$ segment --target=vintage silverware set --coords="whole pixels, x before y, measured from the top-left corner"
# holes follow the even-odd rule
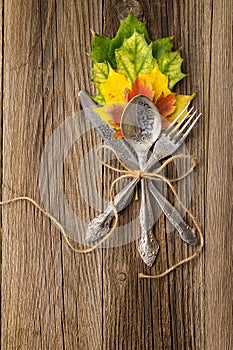
[[[98,107],[85,91],[80,91],[79,96],[80,102],[84,110],[85,115],[106,143],[116,151],[119,157],[130,169],[150,172],[156,165],[161,160],[175,153],[189,134],[192,129],[202,114],[197,112],[193,107],[187,112],[188,105],[165,130],[161,132],[161,117],[155,105],[146,97],[142,95],[137,95],[126,105],[121,118],[121,129],[124,139],[113,138],[114,130],[103,121],[96,111],[92,109]],[[133,178],[130,183],[123,188],[114,198],[114,203],[115,209],[119,212],[128,206],[134,196],[136,185],[140,180],[142,189],[140,213],[141,237],[138,248],[141,256],[146,265],[152,266],[156,258],[159,249],[159,245],[152,230],[154,224],[153,217],[153,208],[149,202],[150,199],[149,194],[153,196],[159,206],[173,226],[175,227],[183,241],[193,246],[197,245],[198,239],[177,210],[160,192],[152,179],[138,178]],[[86,241],[89,243],[97,242],[104,237],[110,232],[112,219],[114,218],[114,211],[111,203],[109,203],[105,211],[91,221],[86,232]]]

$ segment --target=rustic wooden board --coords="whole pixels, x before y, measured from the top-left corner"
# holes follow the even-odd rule
[[[165,234],[168,224],[162,215],[154,230],[162,246],[156,266],[151,269],[144,267],[137,251],[137,241],[121,247],[100,250],[86,255],[79,255],[69,249],[56,228],[29,203],[19,202],[4,207],[2,211],[2,349],[106,349],[166,349],[177,350],[186,349],[229,350],[232,346],[231,328],[232,248],[230,237],[232,226],[232,120],[231,116],[232,94],[231,72],[232,58],[232,3],[226,0],[170,1],[131,0],[125,1],[37,0],[33,1],[1,0],[1,67],[2,165],[3,199],[18,195],[28,195],[40,202],[39,180],[39,167],[44,148],[54,130],[72,115],[79,110],[78,91],[84,89],[93,94],[94,88],[91,82],[91,62],[86,53],[91,51],[91,35],[89,29],[112,36],[116,33],[120,20],[127,16],[131,8],[140,20],[147,22],[149,33],[153,39],[174,35],[174,48],[181,48],[184,59],[183,70],[189,73],[188,77],[177,85],[176,91],[189,94],[196,91],[195,105],[205,114],[186,143],[189,150],[199,158],[199,164],[194,174],[194,191],[192,197],[191,209],[199,221],[205,233],[205,250],[199,258],[160,280],[138,280],[138,272],[155,274],[191,252],[179,239],[177,234]],[[87,223],[98,213],[87,206],[79,194],[79,187],[76,176],[78,168],[85,154],[96,144],[101,142],[100,138],[92,129],[74,144],[67,157],[64,167],[64,190],[72,209]],[[134,203],[125,213],[120,222],[126,222],[139,214],[139,203]],[[110,173],[101,169],[99,175],[98,189],[103,192],[103,183],[107,188]],[[62,140],[53,151],[52,158],[62,152]],[[59,169],[54,168],[53,176],[59,176]]]

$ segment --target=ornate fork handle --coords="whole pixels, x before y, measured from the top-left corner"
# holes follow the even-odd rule
[[[106,235],[107,235],[110,230],[110,225],[112,220],[114,216],[114,212],[111,203],[109,203],[105,211],[98,216],[92,220],[88,226],[86,234],[86,241],[90,243],[100,239]],[[114,205],[118,213],[124,209],[128,206],[132,199],[134,194],[134,190],[139,180],[138,179],[134,179],[122,190],[114,197]]]

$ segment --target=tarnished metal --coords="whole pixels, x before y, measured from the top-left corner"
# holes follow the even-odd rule
[[[122,160],[133,169],[137,169],[141,165],[144,171],[149,172],[155,165],[160,160],[172,154],[177,150],[188,135],[202,114],[198,114],[195,118],[196,111],[192,113],[191,117],[187,119],[187,106],[177,117],[174,121],[159,137],[153,148],[148,160],[146,159],[147,155],[147,150],[137,158],[131,144],[131,148],[125,140],[112,138],[114,131],[105,123],[101,119],[98,115],[92,111],[87,107],[97,107],[85,92],[80,92],[79,96],[86,115],[107,144],[114,148]],[[158,244],[151,230],[153,226],[153,211],[150,207],[148,200],[146,206],[142,204],[140,212],[140,220],[142,228],[142,236],[139,245],[139,251],[144,261],[148,266],[152,265],[159,249]],[[178,212],[157,189],[152,180],[148,180],[148,189],[156,200],[159,206],[177,230],[182,240],[191,245],[195,245],[199,242],[190,228],[184,221]],[[113,210],[110,202],[105,211],[97,217],[89,224],[86,236],[87,242],[93,242],[105,236],[110,230],[111,222],[114,216]],[[133,179],[128,185],[115,196],[114,201],[114,205],[119,213],[129,204],[133,197],[135,186],[141,180],[137,179]],[[133,141],[139,145],[143,143],[143,137],[135,137]],[[144,193],[142,197],[147,201],[148,194],[144,187]],[[186,130],[182,133],[179,132],[185,124]],[[149,122],[148,128],[153,127]],[[137,146],[137,150],[138,156],[140,151]],[[177,124],[179,119],[183,120]],[[191,109],[188,113],[189,115],[192,111]],[[144,157],[143,164],[141,158]]]

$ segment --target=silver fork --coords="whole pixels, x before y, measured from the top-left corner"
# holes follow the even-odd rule
[[[161,135],[155,145],[145,168],[147,172],[160,160],[174,153],[180,146],[189,134],[196,123],[201,116],[201,113],[196,116],[197,111],[193,112],[191,116],[187,119],[193,110],[193,108],[188,111],[185,115],[184,114],[188,106],[186,106],[176,118]],[[178,231],[182,240],[191,245],[196,245],[198,241],[191,230],[186,224],[178,212],[158,191],[151,181],[149,183],[149,188],[161,208],[165,214]],[[110,230],[110,225],[114,215],[112,205],[109,203],[105,211],[97,217],[89,224],[86,235],[86,240],[91,243],[105,236]],[[118,212],[122,211],[129,203],[132,199],[136,185],[139,181],[139,179],[133,179],[128,185],[115,196],[114,201],[114,206]],[[139,247],[140,247],[140,255],[146,254],[146,248],[149,243],[147,239],[144,245],[141,240]],[[176,124],[182,116],[183,118],[180,123]],[[149,231],[151,228],[147,227]]]
[[[202,114],[200,112],[197,116],[197,110],[193,112],[193,106],[178,124],[177,123],[185,111],[187,106],[168,127],[161,135],[154,147],[153,152],[147,164],[145,171],[151,170],[151,164],[154,164],[153,159],[162,159],[174,153],[179,148],[190,132]],[[171,204],[157,189],[151,180],[148,181],[148,188],[151,194],[153,195],[161,209],[172,224],[177,230],[182,240],[187,243],[194,246],[198,243],[197,237],[193,233],[188,225],[184,221],[179,213]],[[147,240],[150,235],[152,227],[149,226],[147,231],[141,238],[138,249],[141,256],[148,266],[152,266],[153,262],[153,258],[157,252],[151,250],[151,242]],[[191,113],[191,117],[187,118]]]
[[[160,160],[170,155],[174,154],[188,136],[194,126],[202,115],[202,113],[197,114],[197,109],[193,113],[194,107],[192,107],[184,116],[185,110],[186,112],[188,106],[186,106],[168,127],[164,130],[155,144],[151,156],[156,158],[156,161]],[[151,160],[149,159],[146,170],[150,167]],[[183,119],[178,123],[177,123],[182,117],[183,115]],[[188,118],[186,117],[191,116]]]

